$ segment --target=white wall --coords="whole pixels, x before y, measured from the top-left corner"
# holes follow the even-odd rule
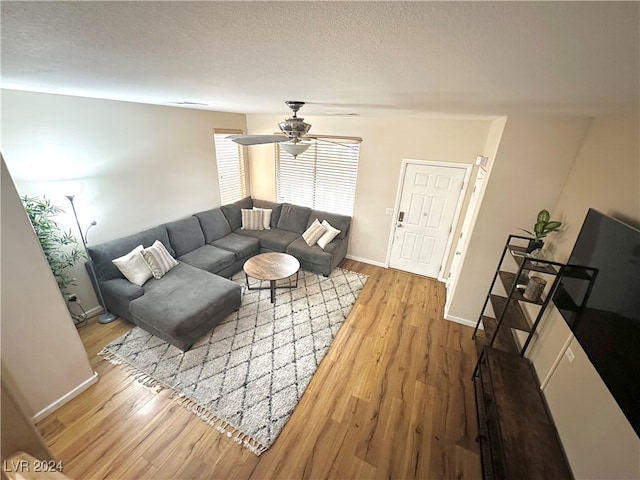
[[[84,348],[52,274],[3,160],[1,168],[1,237],[2,259],[1,328],[2,376],[11,383],[14,393],[29,416],[34,416],[73,394],[90,385],[95,378]]]
[[[63,195],[70,192],[78,193],[75,201],[83,230],[94,219],[99,223],[89,233],[89,244],[99,243],[220,205],[213,135],[213,128],[245,129],[245,115],[186,109],[66,96],[2,90],[1,106],[2,126],[1,148],[20,195],[41,196],[45,194],[56,204],[66,209],[68,213],[60,217],[60,224],[77,232],[68,201]],[[73,272],[81,284],[75,289],[85,309],[98,306],[85,269],[80,265]]]
[[[506,239],[509,233],[520,233],[518,227],[532,229],[538,211],[544,208],[549,209],[555,218],[553,208],[562,189],[589,124],[589,119],[584,117],[522,116],[510,116],[507,120],[490,173],[483,199],[468,246],[456,289],[451,298],[449,313],[451,317],[473,324],[477,321]]]
[[[576,358],[572,363],[563,355],[562,347],[572,336],[559,312],[553,306],[540,327],[539,333],[530,350],[529,354],[541,379],[550,378],[544,392],[576,478],[640,478],[640,441],[577,341],[572,340],[569,346]],[[593,208],[640,227],[640,133],[639,111],[621,114],[604,116],[593,120],[553,211],[564,222],[562,234],[548,239],[555,251],[555,258],[562,262],[568,259],[588,209]],[[639,372],[630,372],[630,381],[637,381]],[[560,360],[555,371],[551,370],[556,359]]]
[[[401,168],[402,158],[473,164],[477,155],[482,154],[491,124],[492,119],[463,119],[404,117],[381,118],[359,117],[305,117],[305,121],[312,124],[312,134],[353,136],[362,138],[354,211],[350,237],[349,256],[374,263],[385,264],[392,223],[392,217],[385,214],[385,209],[394,207]],[[254,197],[275,200],[275,180],[274,146],[249,147],[252,176],[251,190]],[[274,133],[277,129],[277,124],[283,120],[283,116],[249,115],[246,120],[249,133]]]

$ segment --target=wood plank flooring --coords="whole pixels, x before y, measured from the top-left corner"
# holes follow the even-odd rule
[[[64,473],[74,479],[293,479],[314,478],[343,479],[353,478],[430,479],[475,478],[481,477],[476,432],[476,416],[471,375],[476,355],[470,328],[444,320],[445,285],[423,277],[346,260],[341,267],[369,275],[368,282],[286,426],[272,447],[259,457],[237,445],[179,405],[166,390],[158,393],[138,383],[119,366],[114,366],[97,355],[104,345],[133,327],[120,319],[106,326],[92,323],[79,331],[93,365],[100,377],[99,382],[37,424],[56,458],[64,463]]]

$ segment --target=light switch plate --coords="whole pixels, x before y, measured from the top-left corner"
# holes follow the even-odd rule
[[[575,356],[571,348],[567,348],[565,354],[570,363],[574,362]]]
[[[393,208],[386,208],[385,213],[385,214],[390,216],[393,215]]]

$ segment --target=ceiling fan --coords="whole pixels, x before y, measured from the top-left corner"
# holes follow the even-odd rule
[[[311,127],[309,123],[304,122],[304,118],[298,117],[297,112],[306,103],[301,101],[286,101],[287,106],[293,111],[293,116],[278,124],[281,131],[284,135],[229,135],[228,138],[241,145],[249,146],[253,145],[273,143],[281,143],[281,147],[286,151],[295,157],[307,150],[312,143],[303,141],[307,139],[316,139],[318,137],[306,136]]]

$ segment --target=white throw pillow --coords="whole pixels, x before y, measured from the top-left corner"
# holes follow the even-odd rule
[[[242,224],[241,228],[247,230],[264,230],[263,216],[263,211],[256,209],[241,209],[242,220]]]
[[[325,228],[326,232],[318,239],[317,244],[324,250],[327,245],[338,235],[342,232],[330,225],[326,220],[323,220],[322,225]]]
[[[170,254],[160,240],[156,240],[153,245],[145,249],[143,249],[141,253],[145,261],[149,267],[155,279],[160,279],[170,270],[179,264]]]
[[[272,213],[272,209],[266,209],[255,207],[252,209],[257,210],[261,210],[263,213],[263,225],[265,230],[269,230],[270,229],[270,225]]]
[[[315,245],[318,240],[326,233],[326,229],[323,225],[322,226],[317,218],[314,221],[302,235],[303,238],[307,244],[307,245],[311,246]]]
[[[145,261],[141,253],[143,249],[143,245],[139,245],[134,250],[123,256],[111,261],[129,281],[135,285],[142,286],[146,281],[152,277],[152,273],[149,267]]]

